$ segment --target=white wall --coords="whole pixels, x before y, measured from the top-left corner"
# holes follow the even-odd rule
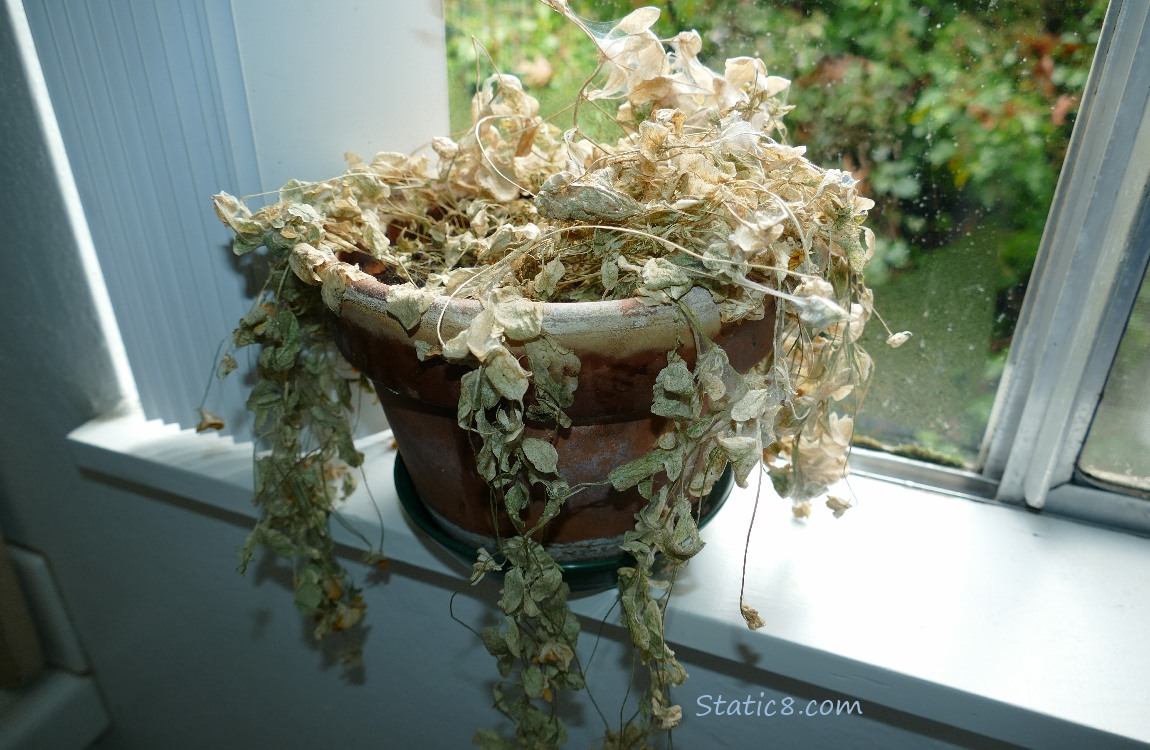
[[[314,643],[293,607],[282,569],[267,564],[241,577],[233,570],[246,530],[230,518],[199,512],[177,496],[162,496],[83,475],[69,459],[68,431],[114,406],[120,394],[74,239],[63,216],[63,202],[15,49],[10,15],[0,12],[0,160],[3,171],[0,223],[5,227],[5,258],[0,284],[0,522],[11,543],[43,552],[52,563],[112,716],[113,728],[100,745],[107,750],[270,748],[467,748],[472,729],[496,722],[486,685],[495,668],[476,639],[447,616],[450,594],[465,584],[399,568],[368,592],[370,625],[364,681],[348,682],[330,654]],[[938,748],[976,744],[967,734],[868,707],[868,717],[813,720],[689,719],[678,737],[678,747]],[[697,654],[683,654],[692,678],[680,697],[689,713],[694,697],[706,693],[803,695],[804,685],[775,679],[751,664],[735,665]],[[629,666],[620,649],[608,639],[597,654],[594,678],[601,705],[614,707]],[[491,617],[492,589],[465,593],[458,611],[476,625]],[[575,712],[572,747],[586,747],[600,728],[593,709],[585,703]]]
[[[379,151],[409,152],[429,148],[431,137],[449,133],[442,13],[439,0],[408,0],[404,2],[366,2],[357,0],[317,3],[310,0],[245,0],[231,3],[237,44],[263,191],[279,189],[288,179],[323,180],[340,174],[346,166],[342,155],[348,150],[368,159]]]

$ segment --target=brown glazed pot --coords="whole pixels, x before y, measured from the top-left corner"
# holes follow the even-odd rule
[[[355,281],[346,291],[334,331],[337,344],[350,363],[373,382],[420,500],[446,535],[473,548],[514,533],[510,520],[501,516],[497,529],[488,488],[477,472],[470,440],[456,422],[460,380],[469,368],[446,363],[442,358],[417,359],[414,340],[437,344],[437,322],[444,341],[464,329],[481,308],[476,300],[438,298],[410,337],[386,310],[389,286],[372,278]],[[528,425],[527,435],[550,441],[558,448],[560,474],[571,485],[604,481],[611,470],[650,451],[666,422],[650,414],[654,379],[666,363],[667,352],[678,347],[681,356],[692,366],[695,356],[692,334],[675,305],[648,307],[633,299],[617,301],[544,304],[543,330],[580,357],[581,367],[573,406],[566,410],[573,425],[557,435],[553,427]],[[586,489],[568,499],[560,515],[546,526],[539,539],[559,562],[582,562],[618,556],[623,534],[634,526],[634,516],[646,502],[635,490],[616,492],[607,484]],[[697,288],[685,296],[710,339],[724,347],[733,366],[743,373],[772,353],[775,308],[769,303],[764,319],[726,326],[719,321],[719,310],[707,291]],[[542,509],[541,497],[534,497],[525,518],[534,521]]]

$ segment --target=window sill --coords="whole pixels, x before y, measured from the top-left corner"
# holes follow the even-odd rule
[[[868,702],[1010,743],[1039,747],[1074,746],[1134,747],[1150,742],[1150,685],[1144,674],[1150,651],[1144,628],[1150,620],[1150,583],[1136,571],[1150,570],[1150,540],[1069,521],[855,475],[849,482],[859,506],[837,520],[821,507],[805,523],[792,520],[789,505],[765,493],[757,514],[749,556],[745,599],[767,622],[759,632],[748,631],[739,614],[740,567],[755,491],[736,488],[720,515],[702,532],[708,545],[682,575],[667,616],[669,641],[745,665],[751,653],[770,672]],[[208,512],[223,511],[252,519],[250,446],[130,415],[91,422],[70,434],[79,465],[86,471],[184,498]],[[385,552],[391,559],[459,578],[469,573],[422,535],[404,516],[392,484],[393,449],[389,432],[359,441],[371,467],[367,482],[340,511],[368,539],[379,538],[379,522],[387,529]],[[612,591],[576,599],[577,613],[600,620],[613,605]],[[354,533],[335,524],[332,531],[342,544],[363,548]],[[681,698],[688,715],[694,700]]]

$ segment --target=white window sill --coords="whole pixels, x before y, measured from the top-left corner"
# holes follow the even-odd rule
[[[788,504],[764,492],[752,538],[745,599],[767,620],[761,631],[749,632],[738,612],[739,570],[755,491],[737,489],[703,535],[708,544],[681,578],[669,611],[668,636],[676,644],[744,664],[750,654],[761,669],[867,702],[1027,747],[1135,747],[1150,743],[1150,639],[1145,635],[1150,616],[1150,540],[1055,518],[857,476],[849,481],[859,506],[837,520],[819,506],[805,523],[793,521]],[[91,422],[70,434],[78,462],[87,471],[184,497],[203,507],[256,518],[250,500],[252,447],[215,435],[200,435],[134,415]],[[369,461],[368,483],[379,514],[362,486],[341,511],[368,539],[377,539],[380,516],[387,531],[385,553],[394,560],[462,578],[470,572],[442,552],[404,517],[392,483],[394,452],[389,432],[359,442]],[[612,606],[613,591],[575,599],[577,613],[600,620]],[[358,550],[363,544],[335,523],[336,539]]]

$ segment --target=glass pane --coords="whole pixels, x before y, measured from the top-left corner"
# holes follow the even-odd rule
[[[1150,286],[1144,278],[1096,413],[1079,459],[1079,468],[1089,477],[1107,483],[1150,492],[1150,380],[1146,377],[1150,369]]]
[[[877,236],[877,251],[869,272],[878,311],[893,331],[911,330],[915,335],[898,350],[886,347],[887,332],[877,319],[869,324],[864,341],[878,372],[858,422],[855,442],[954,465],[973,466],[977,456],[1071,132],[1105,10],[1105,0],[1027,1],[971,0],[781,0],[769,3],[745,0],[664,0],[657,32],[668,37],[683,29],[697,29],[704,38],[703,60],[721,71],[724,58],[746,55],[762,57],[770,73],[791,79],[788,142],[808,147],[808,156],[820,166],[850,170],[876,204],[869,223]],[[446,0],[454,126],[466,128],[475,80],[489,75],[493,60],[502,72],[518,74],[561,128],[571,127],[572,114],[561,107],[595,70],[594,48],[538,0]],[[622,17],[637,5],[625,0],[571,1],[575,11],[602,24]],[[594,113],[584,107],[578,118],[584,130],[595,128]],[[477,56],[471,36],[485,43]]]

